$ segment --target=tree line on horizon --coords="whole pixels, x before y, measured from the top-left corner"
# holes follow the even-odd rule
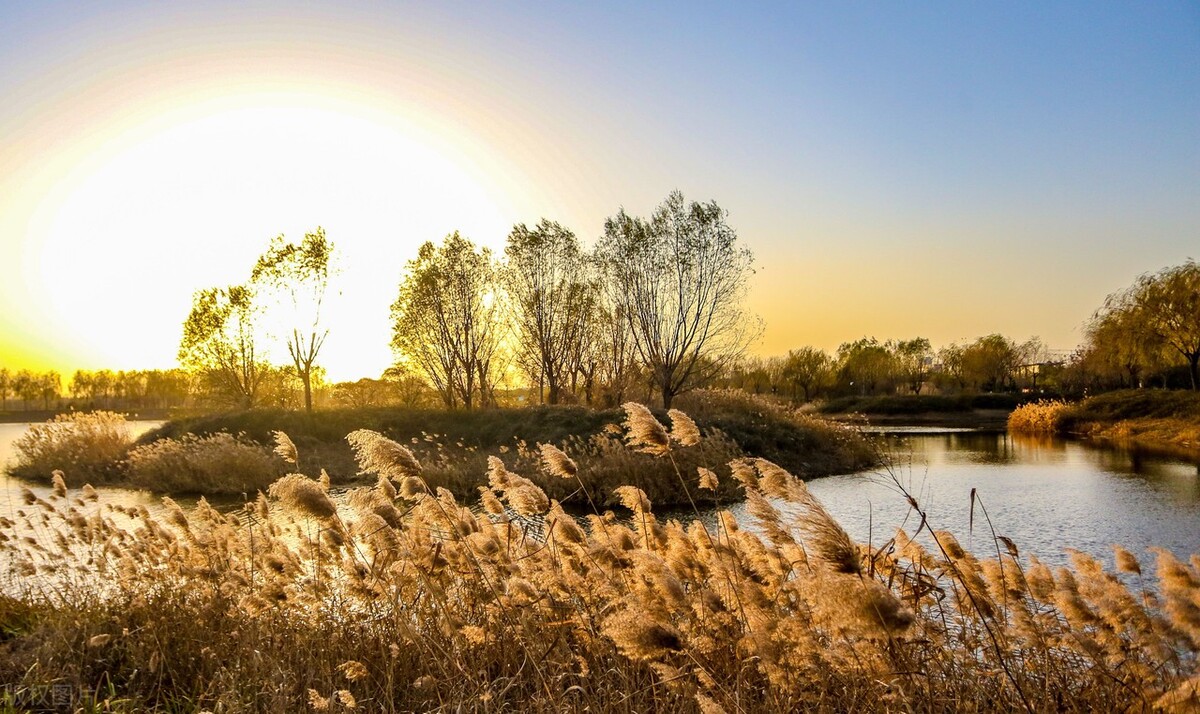
[[[0,368],[0,410],[7,410],[9,398],[61,408],[64,386],[72,408],[278,407],[312,409],[314,405],[479,408],[533,403],[614,406],[628,399],[657,400],[669,407],[674,397],[696,387],[731,387],[801,403],[838,396],[1025,391],[1072,397],[1124,387],[1200,387],[1200,267],[1193,260],[1138,277],[1130,287],[1110,295],[1087,322],[1085,343],[1068,356],[1052,356],[1036,337],[1020,343],[999,333],[934,349],[928,338],[880,341],[870,336],[842,344],[833,354],[807,345],[770,358],[746,356],[746,349],[762,325],[742,307],[753,261],[716,203],[690,203],[675,191],[646,219],[621,211],[606,220],[602,237],[588,251],[570,229],[544,219],[534,226],[514,225],[501,258],[454,232],[439,244],[427,241],[407,265],[391,310],[396,363],[379,377],[329,384],[318,361],[329,330],[320,320],[335,250],[320,227],[297,244],[277,236],[241,285],[197,291],[182,334],[179,370],[77,371],[65,386],[60,373]],[[288,364],[273,362],[263,318],[271,312],[283,330]]]

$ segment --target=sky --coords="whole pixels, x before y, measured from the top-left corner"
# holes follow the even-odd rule
[[[691,200],[716,200],[757,261],[746,306],[766,323],[753,352],[771,356],[805,344],[830,349],[863,336],[931,339],[935,346],[998,332],[1019,340],[1038,335],[1051,349],[1071,349],[1081,341],[1083,324],[1104,298],[1141,274],[1200,257],[1200,3],[710,3],[60,2],[0,2],[0,367],[61,370],[172,367],[194,290],[241,282],[274,235],[296,239],[320,225],[339,250],[339,271],[325,315],[331,331],[322,358],[334,380],[377,375],[390,364],[388,308],[417,246],[455,231],[499,251],[513,223],[560,220],[590,245],[619,207],[644,216],[676,188]]]

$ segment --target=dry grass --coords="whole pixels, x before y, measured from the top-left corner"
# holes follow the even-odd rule
[[[748,500],[756,528],[748,531],[722,512],[715,527],[658,520],[647,494],[633,485],[613,490],[632,515],[573,517],[517,468],[492,457],[478,513],[428,482],[429,464],[413,465],[406,446],[363,432],[355,438],[363,469],[378,473],[378,482],[331,500],[327,481],[292,473],[241,511],[222,514],[203,503],[186,513],[168,501],[165,516],[98,504],[92,491],[28,497],[23,516],[0,525],[8,598],[0,601],[0,679],[16,690],[55,680],[90,695],[80,708],[246,711],[607,711],[1103,711],[1195,709],[1200,645],[1200,556],[1186,562],[1159,551],[1153,566],[1119,551],[1120,575],[1107,572],[1092,557],[1075,553],[1072,567],[1052,570],[1034,559],[1018,560],[1015,544],[1000,540],[995,559],[967,554],[950,533],[934,531],[912,497],[931,548],[902,533],[877,551],[855,544],[800,481],[767,460],[736,459],[719,481],[735,483]],[[528,449],[555,482],[583,489],[584,465],[566,452]],[[636,446],[653,445],[666,463],[689,447],[661,439],[645,421],[631,434]],[[690,492],[712,476],[680,468]],[[799,506],[784,518],[781,501]]]
[[[186,435],[180,439],[163,439],[135,448],[129,453],[124,482],[132,487],[168,493],[251,494],[267,488],[282,471],[283,457],[267,448],[243,437],[221,432],[203,437]],[[276,452],[286,452],[285,444],[281,444]]]
[[[1042,400],[1037,402],[1024,404],[1016,408],[1008,417],[1007,423],[1008,431],[1026,433],[1051,434],[1061,433],[1064,429],[1072,405],[1058,400]]]
[[[586,437],[571,436],[557,444],[536,444],[517,439],[499,448],[495,454],[510,470],[521,473],[552,498],[573,507],[589,507],[590,503],[609,506],[617,503],[616,488],[632,485],[645,491],[653,501],[661,506],[688,506],[693,500],[698,503],[726,503],[740,497],[735,484],[726,481],[720,488],[697,495],[693,484],[689,492],[680,481],[679,472],[698,479],[697,468],[710,464],[723,464],[746,455],[735,442],[718,431],[711,431],[690,447],[674,441],[657,456],[627,447],[617,429]],[[421,476],[432,489],[444,488],[460,500],[471,500],[477,497],[481,474],[488,470],[489,454],[438,434],[424,434],[418,438],[411,438],[404,446],[421,464]],[[548,465],[544,458],[547,448],[555,449],[574,464],[577,478],[564,479],[558,471],[564,466],[556,461]],[[361,430],[350,434],[349,439],[368,430]]]
[[[124,416],[113,412],[98,411],[57,415],[46,423],[34,425],[13,444],[18,460],[9,470],[14,475],[33,480],[49,480],[54,470],[62,470],[72,481],[105,484],[119,480],[122,475],[123,460],[133,442]]]
[[[1200,423],[1170,418],[1142,418],[1140,419],[1126,419],[1114,423],[1092,422],[1080,422],[1075,425],[1075,429],[1080,433],[1089,437],[1124,442],[1130,442],[1153,447],[1162,447],[1168,449],[1175,447],[1193,452],[1200,448]]]

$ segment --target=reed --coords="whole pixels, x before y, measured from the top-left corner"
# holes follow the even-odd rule
[[[162,439],[135,448],[129,453],[123,482],[133,487],[164,493],[250,494],[267,488],[282,472],[288,455],[294,463],[295,448],[284,435],[274,455],[270,449],[243,437],[221,432],[205,436],[186,435],[179,439]]]
[[[0,678],[12,709],[21,692],[49,682],[70,685],[82,710],[339,711],[661,711],[686,712],[888,711],[1195,711],[1200,673],[1200,556],[1185,562],[1162,550],[1144,563],[1129,551],[1117,551],[1118,574],[1078,552],[1069,566],[1053,570],[999,538],[994,558],[966,552],[949,532],[936,531],[914,497],[923,538],[901,532],[879,549],[855,543],[796,477],[768,460],[738,458],[720,469],[678,468],[678,478],[740,490],[755,521],[744,525],[722,511],[713,525],[659,519],[648,493],[632,484],[612,490],[623,511],[571,515],[530,477],[544,469],[548,482],[583,489],[585,466],[564,448],[528,448],[530,462],[492,457],[476,478],[482,509],[427,481],[431,469],[404,446],[375,432],[354,436],[361,468],[378,480],[335,497],[325,479],[290,473],[241,509],[221,513],[203,501],[189,512],[167,503],[164,515],[107,505],[69,481],[45,499],[30,492],[17,519],[0,522],[3,597],[0,602]],[[636,448],[652,447],[667,464],[690,447],[687,427],[656,428],[631,406],[627,439]]]
[[[1051,434],[1062,433],[1065,429],[1072,407],[1069,403],[1058,400],[1043,400],[1020,405],[1010,413],[1007,422],[1008,429],[1014,432],[1044,434]]]
[[[114,412],[97,411],[56,415],[46,423],[34,425],[13,443],[17,461],[8,469],[13,475],[33,480],[49,481],[53,471],[60,470],[79,482],[89,481],[96,484],[104,484],[120,480],[123,474],[123,462],[133,442],[124,416]]]

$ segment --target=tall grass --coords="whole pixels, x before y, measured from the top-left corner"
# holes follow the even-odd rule
[[[725,474],[679,469],[675,474],[690,495],[724,481],[736,483],[756,522],[750,531],[723,511],[714,527],[659,520],[646,493],[632,485],[614,490],[627,517],[603,511],[576,518],[514,466],[492,456],[478,488],[479,511],[426,481],[428,468],[405,445],[364,429],[350,435],[360,467],[378,480],[333,499],[326,480],[289,474],[238,512],[219,513],[204,502],[188,513],[165,500],[165,516],[96,504],[94,491],[59,488],[45,500],[27,492],[24,514],[0,526],[9,600],[0,601],[0,678],[14,691],[52,681],[77,686],[78,707],[223,711],[461,711],[1056,711],[1195,710],[1200,679],[1200,556],[1185,563],[1164,550],[1155,552],[1153,566],[1120,549],[1115,574],[1084,553],[1072,553],[1072,567],[1053,570],[998,538],[995,558],[968,553],[905,493],[921,524],[874,550],[854,542],[797,478],[764,459],[735,459]],[[646,411],[628,408],[626,445],[670,463],[696,436],[679,417],[669,429]],[[585,491],[581,467],[566,451],[536,448],[545,475]]]
[[[1013,432],[1051,434],[1061,433],[1065,430],[1066,424],[1072,405],[1058,400],[1042,400],[1037,402],[1024,404],[1016,408],[1009,416],[1007,422],[1008,429]]]
[[[62,470],[72,480],[102,484],[118,481],[122,477],[123,460],[133,442],[124,416],[113,412],[98,411],[82,413],[59,414],[46,423],[34,425],[14,442],[16,461],[9,470],[14,475],[29,479],[49,480],[54,470]]]
[[[250,494],[267,488],[283,471],[284,463],[265,447],[244,437],[221,432],[202,437],[188,434],[179,439],[163,439],[134,448],[128,455],[125,483],[133,487],[167,493]]]

